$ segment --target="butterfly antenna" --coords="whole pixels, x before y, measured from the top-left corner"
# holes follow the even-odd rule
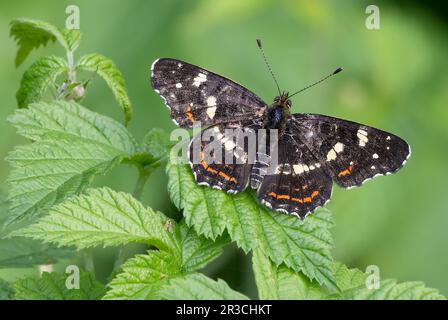
[[[262,44],[260,39],[256,39],[257,43],[258,46],[261,51],[264,61],[275,83],[277,87],[279,95],[281,95],[281,91],[279,85],[271,67],[267,59],[264,51],[262,47]]]
[[[309,85],[302,89],[290,95],[289,94],[289,99],[290,98],[295,95],[314,86],[337,74],[343,70],[343,69],[339,67],[340,68],[338,68],[330,74],[318,81],[310,85]]]

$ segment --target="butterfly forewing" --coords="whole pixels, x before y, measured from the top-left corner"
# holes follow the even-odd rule
[[[170,108],[173,121],[181,127],[190,128],[197,122],[201,122],[201,125],[212,125],[232,121],[249,120],[263,116],[267,106],[262,100],[253,93],[231,80],[199,67],[179,60],[167,58],[162,58],[155,61],[152,66],[152,85],[156,92],[163,97],[167,106]]]
[[[328,173],[336,183],[343,187],[348,188],[358,186],[367,180],[379,175],[386,175],[396,172],[403,166],[410,155],[410,147],[404,140],[393,134],[368,126],[345,120],[317,114],[295,114],[290,117],[288,124],[309,151],[313,153],[324,165]]]

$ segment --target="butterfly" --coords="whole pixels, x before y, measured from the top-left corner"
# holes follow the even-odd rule
[[[251,91],[231,80],[208,70],[180,60],[168,58],[161,58],[153,62],[151,69],[151,82],[154,89],[162,98],[170,110],[172,119],[180,128],[191,128],[198,123],[206,127],[201,133],[193,138],[190,144],[189,162],[197,183],[232,193],[239,193],[249,187],[255,189],[260,202],[271,209],[293,215],[303,219],[317,208],[325,205],[331,199],[333,182],[346,189],[362,185],[366,181],[380,175],[386,175],[396,172],[405,164],[411,153],[410,146],[398,136],[363,124],[319,114],[303,113],[291,114],[291,95],[281,91],[263,52],[266,63],[273,76],[279,90],[279,94],[270,106]],[[217,137],[216,141],[224,151],[231,149],[237,154],[237,148],[225,138],[226,130],[235,128],[255,130],[268,129],[278,129],[276,149],[278,159],[275,167],[265,159],[266,153],[257,152],[254,163],[208,163],[199,155],[199,161],[193,161],[194,155],[192,145],[196,142],[201,146],[200,151],[204,150],[205,143],[201,138],[212,133]],[[328,77],[340,72],[339,68]],[[239,153],[248,153],[246,148]]]

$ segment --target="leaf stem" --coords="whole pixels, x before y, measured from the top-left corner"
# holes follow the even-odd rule
[[[76,81],[76,72],[74,64],[74,54],[72,50],[68,51],[67,52],[67,62],[69,69],[68,74],[68,78],[71,83],[77,82]]]
[[[144,166],[138,166],[139,174],[133,193],[134,198],[137,198],[135,199],[140,200],[142,194],[144,189],[144,187],[149,177],[151,172],[143,167]]]
[[[94,262],[93,249],[91,248],[87,248],[82,251],[82,256],[85,270],[91,273],[95,273],[95,267]]]

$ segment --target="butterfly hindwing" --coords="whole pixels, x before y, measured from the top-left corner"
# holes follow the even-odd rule
[[[279,141],[278,146],[278,164],[273,168],[269,168],[268,173],[264,175],[261,183],[257,191],[258,197],[262,203],[275,210],[293,214],[303,219],[308,214],[314,211],[317,207],[322,206],[330,199],[332,190],[332,179],[325,171],[322,165],[306,147],[294,134],[290,134],[287,130]]]
[[[252,165],[248,158],[248,147],[247,140],[245,144],[238,143],[238,139],[237,132],[249,134],[248,132],[256,133],[256,129],[261,128],[261,122],[257,120],[246,122],[229,123],[221,125],[216,125],[203,130],[191,140],[189,147],[189,161],[196,180],[200,185],[205,185],[231,193],[237,193],[242,191],[247,187],[250,178]],[[215,146],[211,143],[215,143]]]
[[[410,147],[405,141],[393,134],[368,126],[345,120],[317,114],[293,114],[288,121],[287,126],[298,135],[305,145],[324,165],[328,173],[337,184],[343,187],[348,188],[359,186],[364,182],[376,176],[390,174],[397,171],[403,166],[410,155]]]
[[[180,60],[165,58],[161,58],[154,62],[151,69],[152,73],[151,77],[152,85],[156,92],[163,97],[166,105],[170,108],[172,120],[182,128],[191,128],[195,123],[200,121],[202,125],[212,125],[231,121],[246,120],[262,117],[267,106],[258,96],[231,80],[199,67]]]

